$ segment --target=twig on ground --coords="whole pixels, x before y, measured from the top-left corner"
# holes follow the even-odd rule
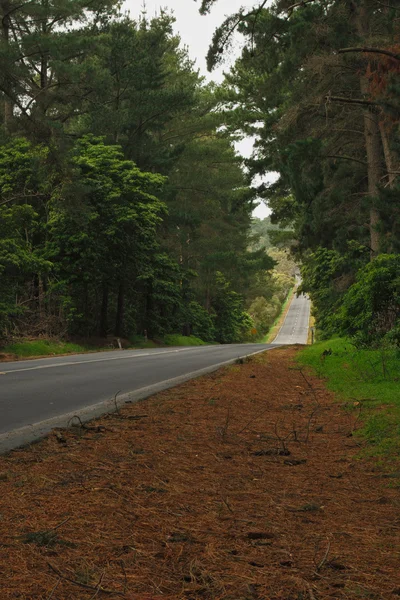
[[[49,596],[48,596],[46,600],[50,600],[52,599],[54,594],[58,587],[61,582],[61,578],[59,578],[55,585],[53,587],[51,591]]]
[[[319,405],[319,401],[315,390],[313,386],[306,377],[303,372],[301,368],[300,370],[299,370],[303,378],[307,384],[311,391],[314,397],[316,403]]]
[[[61,527],[63,525],[69,521],[72,517],[70,516],[68,517],[60,523],[58,524],[54,527],[49,530],[51,531],[55,531]]]
[[[120,562],[121,569],[124,577],[124,594],[126,593],[127,587],[127,582],[128,584],[127,578],[127,574],[125,569],[125,565],[123,560],[118,561]]]
[[[222,498],[222,501],[227,508],[231,514],[235,514],[234,513],[232,509],[226,499]]]
[[[314,594],[311,586],[308,582],[304,580],[304,583],[307,589],[309,596],[310,600],[316,600],[316,598]]]
[[[287,451],[287,447],[285,443],[287,439],[291,436],[293,432],[290,432],[289,436],[285,437],[287,438],[282,438],[279,434],[278,430],[278,426],[277,423],[274,423],[274,432],[276,437],[282,446],[283,451],[285,452]]]
[[[101,575],[98,583],[96,587],[96,590],[94,594],[89,600],[94,600],[98,595],[101,590],[101,585],[105,574],[105,570],[104,570]]]
[[[48,567],[55,573],[57,574],[59,578],[70,583],[74,585],[94,592],[101,593],[108,595],[115,595],[123,597],[126,594],[115,590],[111,590],[97,586],[93,586],[88,584],[85,584],[68,577],[64,575],[55,567],[51,563],[47,562]]]
[[[222,441],[224,441],[226,437],[228,430],[230,422],[231,412],[231,406],[232,402],[231,401],[228,407],[227,412],[227,413],[224,425],[223,427],[218,428],[218,430],[221,436]]]
[[[327,560],[330,550],[331,543],[330,542],[329,537],[327,540],[327,543],[328,541],[326,551],[323,558],[317,566],[315,572],[317,575],[324,565]]]
[[[318,411],[319,410],[319,406],[316,408],[311,412],[307,422],[306,431],[306,436],[304,442],[307,443],[309,439],[311,424],[312,421],[314,417]]]

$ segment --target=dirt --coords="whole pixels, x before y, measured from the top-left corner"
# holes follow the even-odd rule
[[[160,394],[91,424],[89,428],[54,432],[42,442],[0,458],[0,600],[83,600],[97,598],[140,600],[162,599],[167,600],[256,600],[391,599],[400,598],[400,478],[389,477],[378,461],[362,457],[361,441],[353,432],[360,425],[357,411],[345,410],[317,378],[302,374],[292,362],[297,349],[278,349]]]

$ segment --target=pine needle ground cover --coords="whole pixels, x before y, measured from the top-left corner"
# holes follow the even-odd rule
[[[54,432],[43,441],[0,458],[0,584],[2,600],[88,600],[92,598],[139,600],[253,600],[394,599],[400,595],[399,488],[392,484],[400,481],[398,472],[387,473],[373,458],[358,458],[361,442],[353,435],[359,425],[358,412],[345,410],[320,380],[301,371],[295,362],[296,348],[277,349],[122,409],[85,427]]]

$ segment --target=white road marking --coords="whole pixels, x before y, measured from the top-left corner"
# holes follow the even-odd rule
[[[101,362],[120,360],[124,360],[134,358],[149,356],[166,355],[172,353],[176,353],[183,352],[188,350],[192,350],[195,348],[186,348],[182,349],[160,352],[153,353],[151,352],[139,354],[135,354],[126,356],[121,356],[88,360],[84,360],[72,362],[56,363],[51,364],[47,365],[41,365],[33,367],[29,367],[17,369],[12,369],[3,372],[0,374],[14,373],[28,371],[61,367],[78,365],[81,364],[87,364]]]

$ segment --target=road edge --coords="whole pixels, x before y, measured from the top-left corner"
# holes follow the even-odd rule
[[[115,398],[85,407],[77,411],[71,412],[8,432],[0,435],[0,455],[39,441],[56,428],[67,428],[74,417],[78,417],[84,423],[116,410]],[[232,359],[173,378],[121,395],[117,397],[118,406],[128,403],[135,403],[165,390],[170,389],[188,381],[216,371],[220,368],[235,363],[239,360],[278,348],[279,344],[248,354],[240,355]]]

